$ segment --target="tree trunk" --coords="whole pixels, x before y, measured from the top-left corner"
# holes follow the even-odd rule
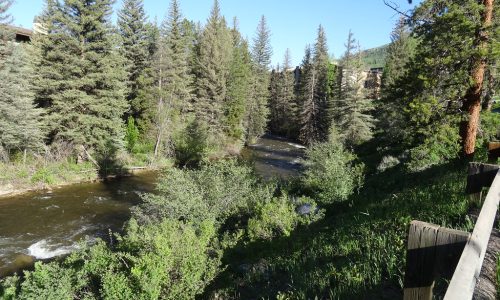
[[[472,86],[467,91],[463,103],[462,110],[468,114],[468,120],[463,121],[461,125],[462,149],[462,153],[464,157],[473,157],[475,150],[476,137],[479,124],[481,105],[481,99],[487,58],[483,53],[485,52],[488,46],[488,39],[489,41],[488,30],[492,24],[492,20],[494,0],[483,0],[484,10],[482,20],[481,28],[476,35],[476,44],[478,48],[478,55],[473,58],[471,76],[474,82]]]

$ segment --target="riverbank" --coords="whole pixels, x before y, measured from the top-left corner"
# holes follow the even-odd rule
[[[91,162],[86,162],[78,164],[70,160],[56,161],[55,162],[37,161],[32,160],[25,163],[0,163],[0,198],[9,197],[35,191],[48,190],[79,183],[97,182],[107,178],[133,175],[141,172],[158,170],[172,165],[171,160],[165,160],[144,166],[123,166],[107,171],[105,175],[97,169]]]

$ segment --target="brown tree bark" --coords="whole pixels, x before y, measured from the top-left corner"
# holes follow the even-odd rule
[[[462,110],[468,114],[468,120],[465,120],[461,125],[462,150],[464,157],[473,157],[475,150],[476,137],[479,124],[481,105],[481,97],[483,89],[484,76],[486,67],[487,59],[486,55],[482,54],[487,50],[489,38],[488,29],[492,24],[494,0],[483,0],[484,10],[482,17],[482,25],[476,36],[476,43],[479,53],[473,60],[471,73],[471,77],[474,83],[467,91],[465,95]]]

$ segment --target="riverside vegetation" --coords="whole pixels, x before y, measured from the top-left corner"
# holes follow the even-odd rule
[[[350,32],[343,57],[336,62],[329,56],[325,29],[320,25],[315,43],[307,48],[296,78],[291,71],[289,50],[282,65],[270,70],[270,33],[265,17],[261,17],[252,45],[239,34],[236,19],[229,28],[216,0],[205,27],[182,18],[177,0],[173,0],[162,27],[147,21],[141,0],[126,0],[118,15],[118,27],[115,31],[109,19],[113,0],[47,0],[45,9],[38,19],[48,34],[35,35],[32,45],[14,45],[8,27],[0,26],[0,88],[5,97],[0,99],[0,153],[4,168],[17,171],[12,175],[32,181],[56,181],[50,170],[59,164],[73,173],[97,167],[118,166],[137,160],[147,165],[161,160],[173,160],[176,166],[164,169],[155,193],[143,195],[142,203],[134,207],[122,234],[111,233],[104,240],[84,240],[76,252],[50,262],[37,262],[33,269],[0,280],[0,298],[9,299],[211,299],[398,298],[402,293],[406,237],[409,221],[417,219],[467,231],[475,225],[467,215],[471,205],[463,193],[466,163],[471,157],[469,142],[474,142],[473,153],[478,161],[486,160],[485,143],[499,137],[500,119],[492,100],[498,88],[495,66],[499,57],[498,2],[468,0],[425,0],[396,25],[387,52],[380,93],[364,89],[363,52]],[[251,143],[267,131],[298,140],[307,146],[303,173],[296,179],[263,181],[246,162],[233,157],[245,143]],[[482,72],[479,128],[471,136],[459,130],[475,117],[469,110],[478,79],[477,72]],[[0,23],[7,23],[10,0],[0,0]],[[435,286],[438,296],[447,287],[444,280]],[[31,116],[28,123],[19,122],[19,113]],[[19,60],[21,54],[33,58]]]

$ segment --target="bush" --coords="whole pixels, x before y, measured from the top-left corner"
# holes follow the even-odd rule
[[[448,124],[445,124],[441,126],[436,126],[433,130],[421,144],[410,150],[410,160],[406,165],[410,171],[421,171],[435,165],[441,164],[458,157],[460,150],[460,139],[458,126],[452,126]]]
[[[203,123],[193,119],[185,129],[174,135],[175,158],[178,164],[182,166],[196,166],[206,158],[207,156],[209,145],[209,135],[207,126]]]
[[[257,206],[255,216],[249,219],[248,224],[248,235],[250,240],[252,241],[260,239],[269,240],[278,236],[289,236],[290,234],[299,222],[299,216],[295,211],[295,207],[285,193],[282,197],[274,198],[270,201],[261,202]]]
[[[344,201],[353,193],[356,188],[360,188],[363,177],[363,165],[354,163],[356,156],[350,152],[345,150],[341,142],[332,137],[328,142],[315,144],[306,151],[306,159],[305,163],[306,169],[303,176],[303,182],[306,188],[313,192],[321,203],[332,203],[338,201]]]
[[[44,264],[37,262],[35,265],[35,270],[31,272],[25,272],[25,277],[23,282],[21,285],[21,290],[19,296],[14,299],[31,299],[62,300],[66,299],[70,300],[75,298],[75,274],[72,269],[62,267],[56,263]]]
[[[55,184],[56,183],[56,179],[53,173],[49,168],[44,167],[39,169],[32,175],[31,179],[32,183],[43,183],[49,185]]]
[[[136,125],[135,126],[135,121],[133,117],[131,116],[130,115],[127,121],[127,125],[125,138],[127,150],[128,150],[130,154],[135,152],[135,147],[137,143],[139,135],[139,131]]]
[[[205,165],[199,170],[182,170],[174,168],[168,168],[160,179],[157,187],[158,193],[146,195],[144,199],[144,203],[134,210],[135,217],[142,223],[154,220],[158,221],[167,218],[195,221],[207,219],[216,219],[221,223],[230,216],[246,213],[250,211],[251,204],[255,202],[257,198],[268,196],[271,192],[265,189],[263,190],[256,187],[257,183],[250,168],[246,166],[237,165],[235,160],[224,160],[209,165]]]

